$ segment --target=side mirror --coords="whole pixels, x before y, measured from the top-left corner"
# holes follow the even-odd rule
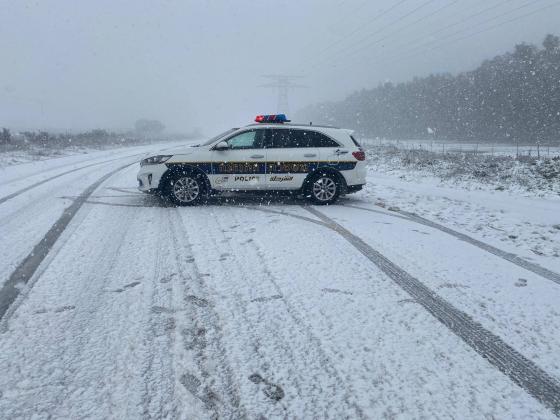
[[[225,141],[221,141],[215,145],[214,149],[220,151],[226,150],[229,149],[229,145]]]

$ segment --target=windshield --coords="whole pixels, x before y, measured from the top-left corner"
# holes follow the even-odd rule
[[[232,128],[218,135],[213,137],[205,142],[204,142],[200,145],[205,146],[207,146],[213,144],[213,143],[218,141],[221,138],[226,136],[231,133],[239,129],[237,128]]]

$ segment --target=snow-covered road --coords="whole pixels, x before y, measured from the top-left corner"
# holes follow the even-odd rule
[[[216,198],[203,207],[171,208],[156,198],[136,192],[136,161],[146,148],[132,149],[56,160],[2,169],[3,182],[0,191],[0,227],[4,248],[0,256],[0,418],[7,418],[362,418],[553,418],[560,413],[560,287],[555,266],[539,260],[526,267],[450,232],[408,214],[376,207],[368,191],[344,199],[336,206],[312,207],[297,199]]]

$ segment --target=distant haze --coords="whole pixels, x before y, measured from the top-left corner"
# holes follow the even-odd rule
[[[171,131],[191,131],[198,126],[208,136],[227,127],[249,123],[256,113],[278,112],[276,89],[257,87],[268,82],[262,74],[304,75],[295,82],[308,86],[289,93],[291,113],[313,102],[340,99],[356,90],[372,87],[385,80],[400,81],[435,72],[456,72],[476,67],[483,60],[512,49],[516,43],[525,42],[539,44],[547,33],[559,33],[560,7],[540,8],[555,4],[558,0],[525,1],[473,0],[458,1],[446,0],[369,1],[365,0],[238,1],[156,1],[140,0],[118,1],[48,1],[0,0],[0,127],[66,130],[104,128],[116,130],[131,129],[138,118],[159,119]]]

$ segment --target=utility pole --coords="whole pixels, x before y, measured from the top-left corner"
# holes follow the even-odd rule
[[[308,86],[294,83],[294,80],[303,78],[303,76],[286,75],[276,74],[271,74],[269,75],[262,75],[263,78],[269,79],[269,81],[263,85],[259,85],[259,87],[270,88],[277,88],[278,92],[277,113],[289,114],[289,105],[288,96],[289,90],[299,88],[304,88]]]

